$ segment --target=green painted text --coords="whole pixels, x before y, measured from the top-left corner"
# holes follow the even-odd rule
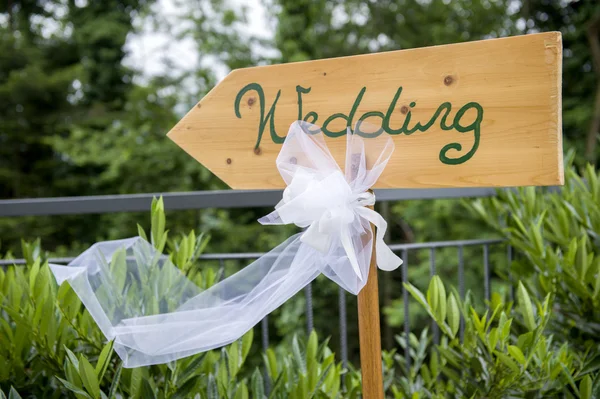
[[[450,124],[448,122],[453,105],[449,102],[442,102],[426,123],[411,121],[411,109],[416,107],[416,102],[410,102],[410,108],[402,106],[404,119],[401,125],[391,121],[400,98],[403,88],[399,87],[390,103],[386,113],[379,111],[369,111],[361,115],[357,120],[354,133],[366,137],[375,137],[385,132],[391,135],[410,135],[416,132],[425,132],[438,122],[440,130],[473,134],[473,146],[463,154],[463,146],[457,142],[448,143],[440,150],[439,159],[442,163],[450,165],[462,164],[472,158],[479,146],[481,133],[481,124],[483,120],[483,108],[478,102],[471,102],[464,104],[456,113]],[[234,110],[237,117],[242,118],[240,111],[241,100],[247,92],[254,91],[258,97],[258,102],[260,117],[256,145],[256,149],[260,145],[265,129],[268,123],[271,140],[280,145],[286,137],[278,135],[275,128],[275,116],[277,103],[281,94],[280,89],[270,107],[266,113],[264,92],[261,85],[257,83],[250,83],[240,90],[235,98]],[[363,87],[359,92],[348,114],[342,113],[336,113],[327,117],[322,124],[321,128],[313,133],[323,132],[327,137],[339,137],[345,135],[348,127],[352,127],[358,108],[367,89]],[[304,114],[303,105],[303,95],[309,94],[311,89],[296,85],[298,112],[298,120],[302,120],[316,125],[319,118],[318,112],[310,111]],[[360,123],[369,118],[381,118],[381,128],[374,132],[360,132]],[[336,132],[329,129],[330,124],[337,119],[345,121],[344,127]],[[473,110],[476,114],[465,115],[469,110]]]

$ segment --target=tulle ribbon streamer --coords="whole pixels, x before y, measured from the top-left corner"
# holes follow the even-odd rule
[[[277,159],[277,167],[287,186],[274,212],[258,220],[263,224],[294,224],[304,229],[235,274],[204,290],[188,279],[170,260],[159,253],[146,241],[139,237],[122,240],[100,242],[95,244],[66,266],[50,265],[58,284],[68,281],[108,340],[114,340],[114,348],[127,368],[164,363],[226,345],[238,339],[261,320],[322,273],[355,296],[366,284],[373,245],[375,245],[377,266],[383,270],[395,270],[402,262],[382,240],[388,224],[377,212],[366,207],[375,203],[375,196],[369,191],[384,169],[394,149],[392,139],[385,135],[365,140],[348,128],[345,170],[341,170],[332,156],[318,127],[299,121],[292,124]],[[374,238],[371,222],[378,229]]]

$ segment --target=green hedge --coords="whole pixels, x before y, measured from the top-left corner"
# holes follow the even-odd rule
[[[497,197],[469,202],[466,206],[507,239],[518,255],[511,265],[494,264],[494,285],[512,285],[516,294],[516,302],[496,291],[488,303],[469,292],[463,301],[454,288],[435,275],[425,293],[410,284],[405,285],[418,304],[436,321],[441,333],[440,343],[434,343],[430,331],[415,332],[407,339],[397,336],[397,349],[383,352],[384,380],[386,396],[396,398],[591,398],[600,396],[600,258],[597,254],[600,243],[600,180],[596,171],[590,167],[580,173],[570,167],[566,172],[566,184],[561,193],[531,188],[499,192]],[[327,339],[320,341],[315,332],[305,339],[293,337],[263,353],[255,342],[252,331],[229,346],[167,364],[133,369],[122,369],[120,361],[67,283],[57,288],[38,243],[22,243],[26,266],[10,266],[0,271],[0,390],[7,393],[0,396],[31,398],[260,398],[267,397],[267,385],[272,398],[356,398],[361,396],[360,369],[344,369],[329,348]],[[162,201],[155,200],[152,207],[152,226],[149,240],[156,247],[167,252],[175,264],[200,286],[208,287],[218,279],[213,268],[197,268],[197,259],[208,239],[193,232],[174,238],[168,238]],[[410,368],[407,374],[406,346],[410,354]]]

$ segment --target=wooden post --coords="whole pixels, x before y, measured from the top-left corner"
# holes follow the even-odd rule
[[[377,269],[375,247],[375,226],[371,225],[373,236],[373,246],[367,284],[358,294],[358,311],[360,354],[360,359],[362,376],[363,396],[366,399],[384,399],[382,367],[380,323]]]

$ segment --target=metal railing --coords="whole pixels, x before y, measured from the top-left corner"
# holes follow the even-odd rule
[[[282,190],[216,190],[211,191],[186,192],[182,193],[158,193],[90,196],[46,198],[35,198],[0,200],[0,217],[106,213],[146,211],[150,209],[152,198],[162,196],[167,210],[181,210],[215,208],[245,208],[275,206],[282,197]],[[496,195],[496,188],[443,188],[441,189],[379,189],[373,190],[378,202],[406,200],[475,197],[484,197]]]
[[[165,208],[172,210],[214,208],[262,207],[275,205],[281,197],[281,190],[259,191],[232,191],[177,193],[166,193],[35,199],[0,200],[0,216],[9,217],[20,216],[79,214],[148,211],[153,197],[162,196],[165,202]],[[458,290],[462,299],[465,294],[465,279],[463,250],[467,247],[481,247],[485,298],[489,301],[491,293],[491,272],[489,253],[490,247],[504,244],[501,239],[478,239],[419,243],[397,244],[390,245],[393,251],[399,254],[404,261],[402,268],[402,282],[409,282],[409,254],[420,251],[429,251],[430,277],[437,273],[436,250],[444,248],[456,248],[456,262],[458,278]],[[417,199],[459,198],[493,196],[497,191],[492,188],[460,189],[446,189],[398,190],[374,190],[378,202]],[[346,292],[340,287],[338,292],[339,306],[339,335],[340,357],[344,368],[348,363],[348,323]],[[200,260],[217,261],[219,265],[219,277],[224,275],[225,262],[232,260],[251,261],[260,257],[263,253],[225,253],[221,254],[202,254]],[[309,333],[314,328],[312,283],[303,289],[306,300],[306,328]],[[402,293],[404,312],[403,333],[407,339],[411,331],[409,312],[410,297],[408,292],[402,285]],[[269,345],[269,325],[267,316],[260,322],[262,346],[265,350]],[[15,264],[25,264],[24,258],[13,260],[0,260],[0,267]],[[64,257],[48,259],[49,263],[69,263],[73,258]],[[434,341],[439,343],[439,330],[433,322]],[[406,366],[410,368],[409,344],[405,349]],[[507,247],[506,255],[509,260],[512,255],[511,247]],[[461,320],[460,333],[462,337],[465,323]]]

